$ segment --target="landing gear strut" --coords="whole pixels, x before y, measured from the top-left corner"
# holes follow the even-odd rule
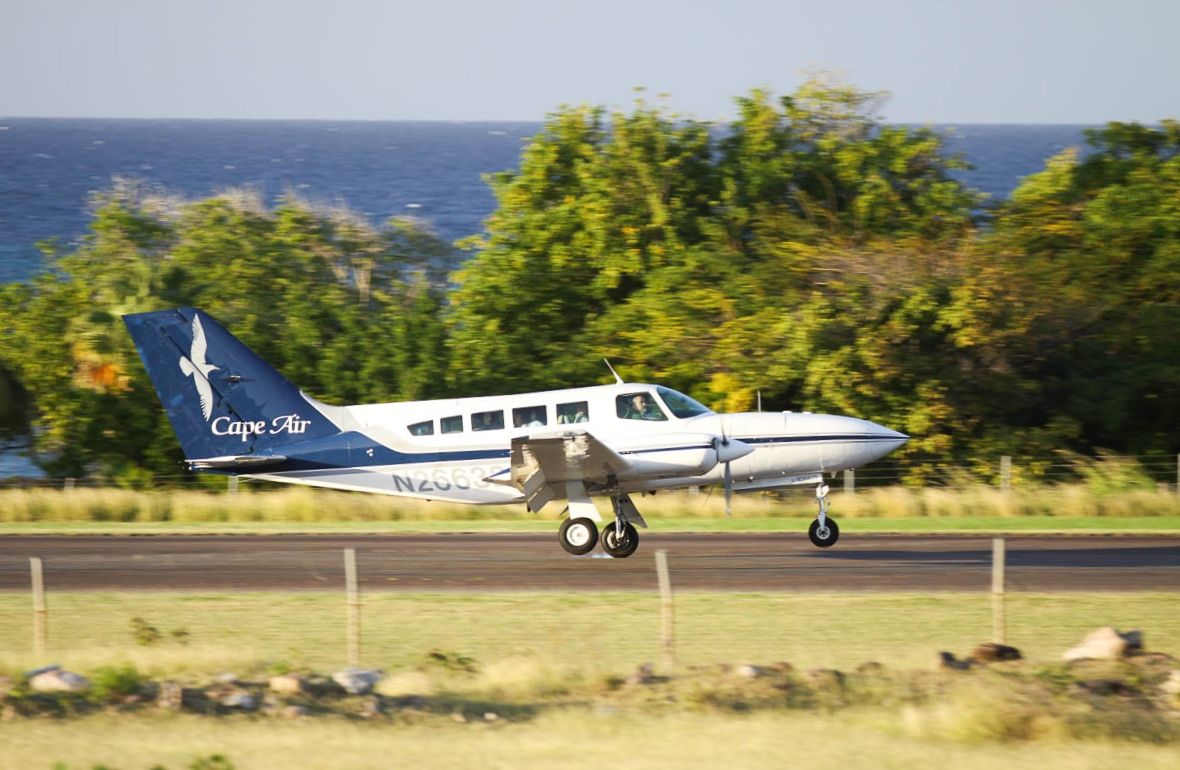
[[[613,558],[627,558],[635,552],[639,544],[639,535],[631,520],[633,519],[645,526],[642,517],[627,495],[617,494],[611,498],[612,506],[616,520],[605,525],[602,531],[601,541],[603,550]]]
[[[816,495],[819,508],[817,519],[810,525],[808,535],[813,545],[822,548],[826,548],[835,544],[839,537],[839,528],[835,520],[828,517],[827,512],[830,505],[826,497],[831,488],[826,484],[820,483],[816,489]]]

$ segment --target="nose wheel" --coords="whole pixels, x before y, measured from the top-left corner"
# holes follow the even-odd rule
[[[830,490],[829,486],[821,483],[816,489],[816,494],[819,511],[816,520],[811,523],[808,534],[809,538],[813,545],[822,548],[826,548],[835,544],[839,537],[839,528],[835,520],[826,516],[830,504],[826,498]]]
[[[631,524],[616,518],[615,522],[608,523],[602,530],[601,541],[603,550],[609,555],[615,558],[627,558],[635,552],[639,544],[639,536],[635,527]]]

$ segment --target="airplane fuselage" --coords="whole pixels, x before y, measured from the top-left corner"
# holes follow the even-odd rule
[[[719,434],[751,446],[753,451],[731,461],[734,490],[741,491],[812,482],[814,475],[859,467],[887,454],[907,441],[903,434],[857,418],[821,414],[786,412],[720,414],[705,410],[680,418],[663,398],[676,391],[648,384],[625,383],[512,395],[336,407],[314,404],[345,431],[332,450],[311,444],[302,456],[297,445],[285,449],[286,463],[242,477],[315,486],[473,504],[510,504],[524,502],[521,491],[505,483],[513,438],[569,435],[589,432],[630,461],[633,468],[617,476],[617,492],[638,493],[721,483],[724,469],[710,441]],[[211,431],[247,435],[261,431],[289,431],[303,422],[298,415],[284,415],[267,424],[213,423]],[[635,394],[644,394],[658,409],[645,418],[619,416],[619,399],[630,401]],[[486,414],[500,417],[485,425]],[[428,426],[432,433],[414,435]]]

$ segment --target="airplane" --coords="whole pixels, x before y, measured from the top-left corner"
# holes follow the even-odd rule
[[[303,393],[205,312],[191,307],[122,316],[192,470],[235,475],[242,478],[471,504],[523,504],[534,513],[554,501],[566,503],[557,539],[566,553],[586,555],[599,543],[607,554],[620,559],[634,554],[645,522],[630,495],[722,483],[728,510],[731,492],[814,484],[819,511],[808,532],[812,544],[824,549],[837,543],[840,528],[830,515],[824,475],[863,466],[902,446],[910,437],[869,421],[845,416],[790,412],[716,413],[684,394],[660,385],[625,382],[616,372],[614,384],[507,395],[345,406],[329,406]],[[598,529],[604,520],[592,498],[609,498],[614,519]]]

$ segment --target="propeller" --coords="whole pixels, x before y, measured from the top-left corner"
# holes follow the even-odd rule
[[[733,482],[731,466],[731,462],[727,459],[724,463],[723,474],[723,484],[725,508],[725,513],[727,518],[732,518],[732,500]],[[721,428],[721,434],[719,440],[718,455],[721,456],[721,447],[729,448],[730,440],[727,434],[724,417],[722,417],[720,422]]]
[[[742,458],[754,451],[754,447],[749,444],[738,439],[730,438],[727,431],[724,416],[722,416],[720,424],[720,435],[713,437],[713,444],[717,458],[717,462],[723,464],[723,484],[725,499],[725,508],[727,517],[732,515],[733,475],[732,473],[731,462]]]

